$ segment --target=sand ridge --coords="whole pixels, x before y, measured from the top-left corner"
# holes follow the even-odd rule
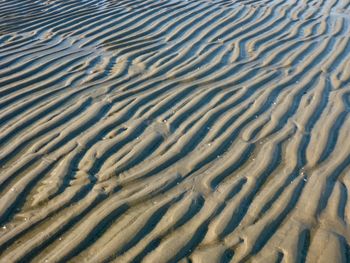
[[[350,262],[350,224],[350,139],[350,0],[301,1],[297,0],[179,0],[148,0],[144,1],[80,0],[2,0],[0,7],[0,262]]]

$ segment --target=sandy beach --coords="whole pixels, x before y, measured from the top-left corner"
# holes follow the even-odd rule
[[[350,262],[350,0],[45,0],[0,0],[0,262],[142,262],[151,263],[174,262],[190,263],[241,262]]]

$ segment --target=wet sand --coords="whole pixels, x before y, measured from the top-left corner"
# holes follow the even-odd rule
[[[297,0],[211,0],[150,0],[136,1],[68,0],[34,1],[1,0],[0,8],[0,262],[291,262],[350,262],[350,14],[350,0],[301,1]]]

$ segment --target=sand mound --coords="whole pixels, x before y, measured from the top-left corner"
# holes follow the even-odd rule
[[[248,261],[267,262],[350,262],[350,139],[350,0],[301,1],[297,0],[142,0],[50,0],[2,0],[0,4],[0,190],[0,262],[244,262]]]

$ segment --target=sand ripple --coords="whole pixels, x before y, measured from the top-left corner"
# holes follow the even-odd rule
[[[84,0],[1,0],[0,5],[0,190],[0,262],[243,262],[249,261],[266,262],[350,262],[350,139],[350,0],[197,0]]]

